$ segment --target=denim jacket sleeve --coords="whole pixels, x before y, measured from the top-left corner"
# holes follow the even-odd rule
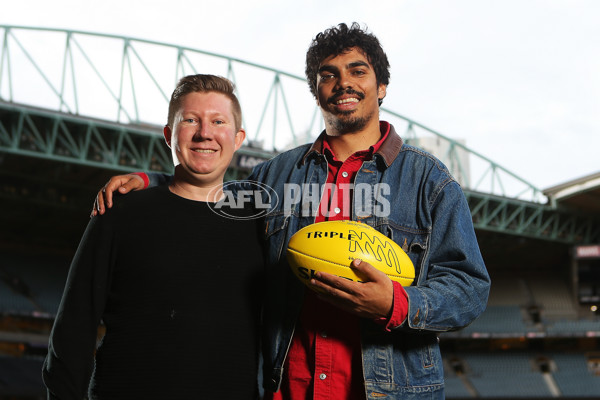
[[[150,172],[146,173],[147,176],[149,181],[148,188],[152,187],[165,185],[168,184],[172,180],[173,176],[167,174],[155,172]]]
[[[472,223],[471,214],[465,197],[458,183],[453,180],[443,182],[437,193],[429,202],[432,225],[429,242],[426,248],[421,272],[415,285],[406,288],[409,300],[409,309],[406,323],[412,329],[442,332],[458,329],[468,325],[485,310],[489,292],[490,280],[477,241]]]

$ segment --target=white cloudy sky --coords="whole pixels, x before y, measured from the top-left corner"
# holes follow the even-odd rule
[[[303,76],[305,51],[315,34],[337,23],[357,21],[366,26],[381,40],[391,62],[391,80],[384,106],[453,138],[465,139],[468,146],[542,189],[600,171],[600,0],[404,0],[366,1],[202,0],[56,0],[0,0],[0,24],[47,27],[115,34],[170,43],[227,55]]]

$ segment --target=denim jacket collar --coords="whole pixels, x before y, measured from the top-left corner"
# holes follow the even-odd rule
[[[379,149],[375,154],[375,158],[381,158],[385,164],[385,168],[389,167],[398,155],[403,144],[403,140],[396,132],[392,125],[385,121],[380,121],[381,130],[387,129],[389,127],[390,131],[387,137]],[[310,157],[322,157],[323,139],[326,134],[324,129],[301,160],[301,165],[304,165]]]

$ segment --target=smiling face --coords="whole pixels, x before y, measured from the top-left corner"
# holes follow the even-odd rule
[[[375,73],[367,58],[359,48],[352,48],[341,54],[324,59],[320,65],[316,83],[317,89],[317,102],[321,109],[325,122],[328,134],[334,136],[352,132],[356,132],[375,127],[379,130],[379,99],[385,98],[386,88],[385,84],[378,84]]]
[[[175,173],[176,179],[201,187],[210,187],[222,184],[225,172],[229,165],[236,150],[240,148],[245,137],[244,129],[237,129],[232,109],[232,102],[226,95],[215,92],[191,92],[183,97],[180,102],[180,106],[175,116],[172,130],[168,125],[164,129],[165,140],[171,149],[174,163],[176,167]]]

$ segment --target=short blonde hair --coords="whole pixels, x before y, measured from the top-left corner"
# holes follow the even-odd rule
[[[231,100],[232,106],[232,113],[234,117],[235,126],[236,130],[240,130],[242,123],[242,113],[240,103],[235,93],[235,85],[229,80],[219,76],[204,74],[197,74],[195,75],[189,75],[181,78],[172,94],[169,106],[167,127],[173,128],[174,118],[181,105],[181,99],[187,94],[195,92],[214,92],[223,94]]]

